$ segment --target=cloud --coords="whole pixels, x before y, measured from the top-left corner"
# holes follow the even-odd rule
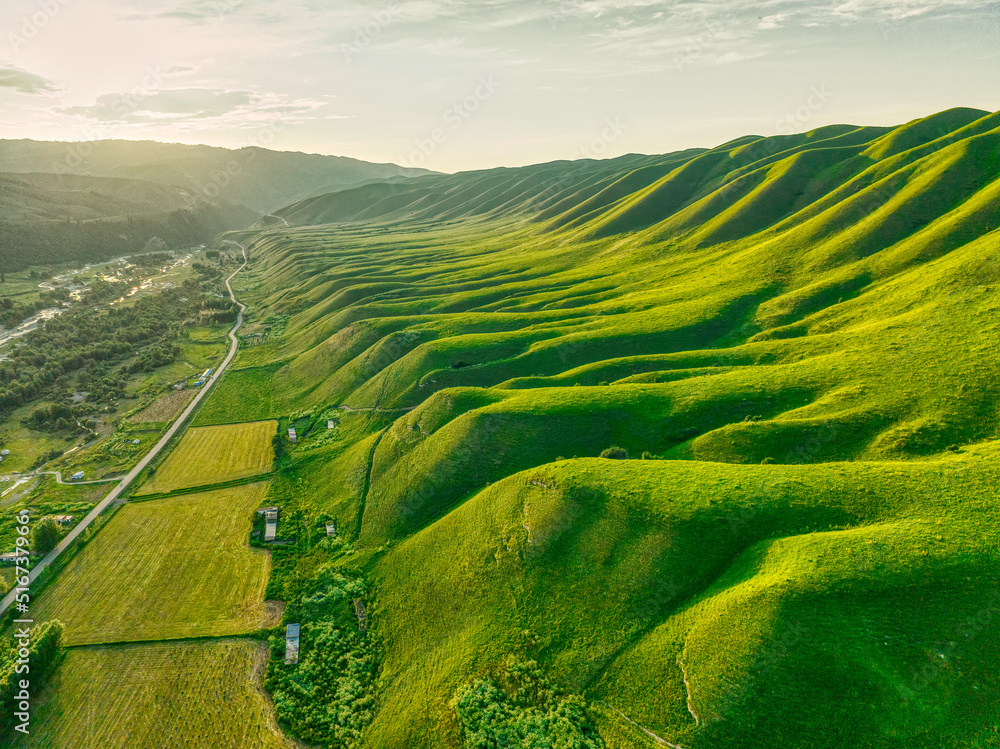
[[[38,75],[16,68],[0,68],[0,88],[10,88],[20,93],[31,94],[41,94],[53,92],[57,89],[52,82]]]
[[[208,88],[183,88],[151,91],[147,92],[140,90],[129,93],[110,93],[99,96],[92,105],[68,107],[56,110],[60,114],[78,117],[102,123],[184,125],[198,124],[234,127],[248,127],[275,120],[298,121],[307,114],[327,105],[327,102],[308,99],[288,99],[278,94]]]

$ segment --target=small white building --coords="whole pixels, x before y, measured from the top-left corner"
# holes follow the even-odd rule
[[[336,528],[336,524],[332,521],[326,523],[326,533],[328,537],[335,537],[337,534]]]
[[[9,455],[11,450],[7,449],[2,449],[4,450],[0,450],[0,456],[5,457]]]
[[[56,515],[51,518],[58,524],[63,526],[72,524],[75,516],[69,515]]]
[[[276,533],[278,518],[278,507],[267,507],[258,509],[257,513],[265,515],[265,529],[264,542],[273,542],[276,538]]]
[[[336,426],[336,421],[332,419],[331,419],[327,421],[327,428],[331,430],[335,428]]]
[[[71,480],[76,481],[82,480],[85,476],[85,472],[83,471],[79,471],[72,475]]]
[[[287,625],[286,630],[286,648],[285,665],[298,664],[299,653],[300,625],[296,623]]]
[[[291,443],[293,444],[297,443],[297,434],[295,428],[289,428],[288,431],[288,436]]]

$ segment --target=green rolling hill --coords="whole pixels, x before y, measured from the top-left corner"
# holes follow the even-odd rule
[[[463,746],[453,698],[464,683],[492,673],[510,656],[536,660],[555,684],[588,700],[607,747],[677,745],[691,749],[767,747],[987,747],[1000,735],[998,463],[1000,414],[1000,114],[953,109],[897,128],[831,127],[795,136],[744,138],[713,149],[420,178],[339,190],[277,211],[291,226],[234,235],[250,248],[251,278],[245,294],[261,329],[280,324],[267,344],[245,349],[198,423],[287,417],[304,435],[285,470],[300,489],[285,500],[307,516],[330,516],[354,545],[354,563],[376,582],[375,616],[385,645],[380,698],[365,746]],[[628,453],[625,461],[598,457],[614,445]],[[328,418],[339,419],[338,438],[324,437]]]
[[[251,263],[235,282],[259,345],[246,345],[194,422],[203,425],[276,419],[299,432],[295,445],[283,440],[268,502],[278,505],[290,545],[275,549],[271,596],[287,600],[286,623],[303,618],[303,663],[318,647],[346,647],[337,705],[360,705],[358,715],[302,714],[302,723],[347,725],[364,747],[583,747],[985,749],[1000,738],[1000,433],[1000,114],[959,108],[894,128],[838,126],[773,138],[750,136],[710,149],[371,182],[304,199],[274,212],[279,218],[227,236],[246,245]],[[336,600],[340,625],[351,627],[363,598],[380,665],[368,700],[367,651],[328,628],[313,636],[308,615]],[[320,701],[316,687],[289,671],[278,706]],[[515,675],[520,661],[536,662],[542,682]],[[318,594],[310,586],[333,575],[344,575]],[[321,530],[335,522],[337,540]]]

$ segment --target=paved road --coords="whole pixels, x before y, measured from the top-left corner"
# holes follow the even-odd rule
[[[227,240],[227,243],[239,245],[244,257],[244,263],[225,282],[231,298],[240,308],[236,323],[229,333],[231,344],[228,354],[207,383],[203,385],[194,398],[160,440],[151,450],[112,490],[52,551],[32,568],[29,574],[29,584],[67,548],[109,506],[116,501],[134,480],[163,449],[184,426],[188,418],[235,357],[238,346],[237,330],[242,326],[246,306],[237,300],[231,286],[231,280],[247,266],[246,250],[241,244]],[[0,616],[13,604],[17,592],[15,588],[0,603]]]

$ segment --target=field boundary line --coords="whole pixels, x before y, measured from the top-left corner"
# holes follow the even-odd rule
[[[107,648],[164,644],[173,644],[189,642],[196,643],[211,641],[238,640],[247,640],[267,645],[268,638],[273,630],[269,629],[259,629],[243,633],[236,633],[213,635],[183,635],[176,637],[164,637],[148,639],[70,644],[62,644],[61,647],[66,650],[81,650],[97,648]],[[273,629],[283,629],[281,626]]]
[[[275,470],[266,473],[217,483],[184,487],[166,492],[137,495],[130,496],[128,503],[135,504],[151,501],[166,499],[177,496],[185,496],[193,494],[203,493],[259,483],[265,483],[271,480],[278,474]]]
[[[232,300],[240,309],[235,324],[228,334],[231,341],[230,351],[206,384],[194,397],[160,440],[116,486],[46,556],[32,567],[28,575],[29,585],[63,553],[108,507],[118,500],[135,480],[185,426],[188,420],[235,357],[239,346],[239,339],[236,334],[243,323],[246,306],[237,300],[231,285],[231,280],[249,264],[245,246],[230,240],[224,240],[241,248],[245,262],[224,281]],[[12,607],[19,590],[15,586],[0,602],[0,617]]]

